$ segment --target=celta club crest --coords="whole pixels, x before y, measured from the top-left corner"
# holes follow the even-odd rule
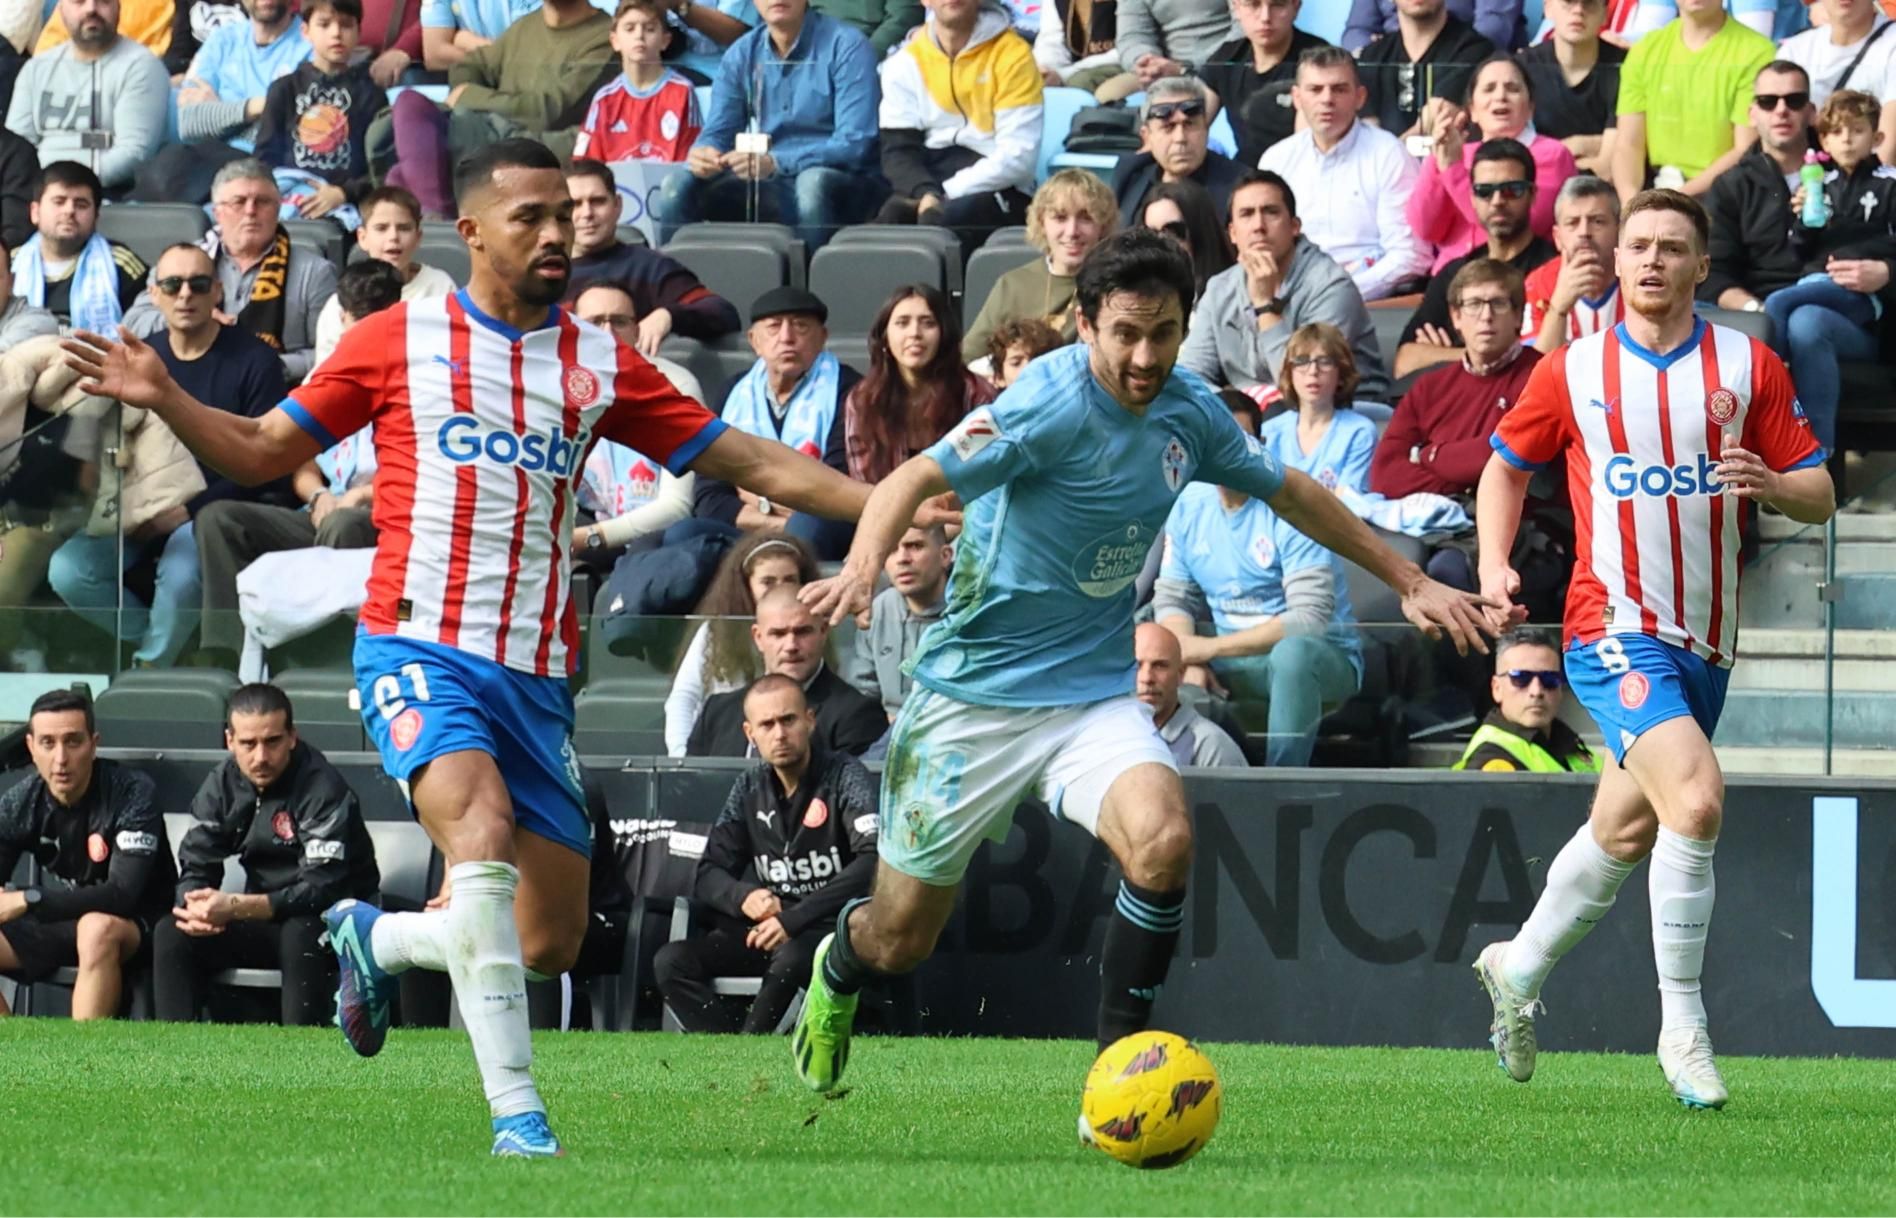
[[[1188,455],[1181,441],[1176,437],[1171,437],[1162,452],[1161,457],[1162,473],[1167,486],[1174,493],[1179,492],[1187,480],[1187,471]]]

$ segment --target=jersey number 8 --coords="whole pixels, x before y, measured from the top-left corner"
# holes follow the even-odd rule
[[[1607,637],[1595,645],[1595,652],[1600,662],[1607,672],[1614,675],[1623,675],[1631,670],[1631,664],[1624,651],[1623,645],[1619,639],[1614,637]]]

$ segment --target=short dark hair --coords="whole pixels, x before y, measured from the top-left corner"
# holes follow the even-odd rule
[[[1761,67],[1753,77],[1754,90],[1758,78],[1768,73],[1777,74],[1796,74],[1804,80],[1806,92],[1810,87],[1810,73],[1802,64],[1780,58],[1771,61]]]
[[[29,728],[33,718],[42,713],[55,713],[78,712],[82,713],[88,735],[94,735],[97,731],[93,702],[87,694],[73,689],[55,689],[42,694],[35,699],[30,708],[28,718]]]
[[[47,188],[54,185],[69,187],[83,186],[89,189],[94,206],[101,204],[103,193],[102,181],[92,168],[82,163],[70,160],[59,160],[44,165],[39,171],[34,181],[32,198],[36,201],[43,197]]]
[[[314,13],[323,8],[328,8],[334,11],[338,16],[352,18],[359,28],[363,19],[363,8],[360,0],[301,0],[301,18],[305,26],[309,23]]]
[[[1471,107],[1482,73],[1495,64],[1505,64],[1514,70],[1521,80],[1531,114],[1535,98],[1534,84],[1520,61],[1506,53],[1496,53],[1479,62],[1469,77],[1463,100],[1464,107]]]
[[[987,350],[993,370],[999,373],[1009,351],[1016,345],[1025,345],[1031,353],[1031,359],[1063,346],[1061,335],[1042,317],[1024,317],[1010,320],[999,325],[990,333]]]
[[[1275,171],[1263,169],[1253,169],[1245,172],[1237,179],[1228,196],[1226,220],[1229,224],[1231,203],[1242,189],[1257,185],[1268,185],[1278,190],[1285,207],[1291,218],[1297,218],[1297,205],[1295,193],[1288,181]]]
[[[1182,311],[1190,311],[1197,285],[1191,264],[1178,242],[1160,232],[1132,227],[1106,237],[1086,256],[1075,278],[1075,293],[1081,315],[1090,323],[1097,321],[1100,304],[1115,292],[1131,292],[1143,295],[1175,294]]]
[[[404,284],[401,274],[392,264],[377,258],[366,258],[346,266],[338,275],[335,293],[339,308],[356,322],[399,303]]]
[[[282,689],[270,683],[251,683],[239,687],[229,695],[226,708],[226,727],[231,726],[236,715],[267,715],[280,712],[284,715],[285,730],[294,728],[293,711],[290,699]]]
[[[1356,60],[1346,49],[1328,44],[1308,48],[1299,55],[1296,67],[1296,74],[1299,78],[1303,70],[1309,68],[1320,70],[1346,66],[1359,85],[1361,82],[1361,72]]]
[[[403,208],[418,226],[423,220],[422,209],[418,200],[412,192],[398,185],[386,184],[373,190],[363,197],[357,207],[358,214],[364,225],[376,206],[383,204],[391,204]]]
[[[495,171],[505,168],[519,168],[560,171],[562,167],[559,157],[543,144],[533,139],[515,136],[484,145],[460,159],[455,165],[453,177],[453,191],[457,207],[464,208],[469,197],[477,190],[490,185]]]
[[[1535,177],[1535,163],[1529,149],[1517,140],[1505,137],[1484,140],[1477,149],[1470,170],[1483,163],[1509,161],[1519,164],[1531,185]]]
[[[615,175],[608,165],[597,159],[586,157],[578,157],[573,159],[564,172],[565,178],[570,181],[575,178],[593,178],[602,182],[608,191],[616,193],[617,187]]]
[[[1497,639],[1494,649],[1497,662],[1506,651],[1516,646],[1529,646],[1549,649],[1559,654],[1561,650],[1557,636],[1551,631],[1544,628],[1524,625],[1509,628]]]
[[[748,719],[748,705],[752,696],[761,693],[767,693],[782,689],[794,690],[804,699],[806,710],[808,706],[808,698],[800,682],[786,675],[780,674],[767,674],[756,679],[745,689],[742,704],[745,710],[745,718]]]
[[[1649,189],[1640,192],[1628,201],[1622,212],[1621,225],[1622,234],[1634,216],[1644,211],[1669,211],[1685,215],[1692,223],[1697,243],[1696,252],[1702,255],[1708,251],[1710,224],[1708,213],[1696,199],[1680,191],[1667,189]]]
[[[1240,429],[1249,437],[1258,438],[1263,411],[1257,401],[1241,390],[1227,387],[1218,391],[1218,396],[1236,420],[1248,420],[1239,422]]]
[[[1518,269],[1497,259],[1482,257],[1464,263],[1451,279],[1448,290],[1449,305],[1459,310],[1462,295],[1468,288],[1483,284],[1492,284],[1502,287],[1516,311],[1522,311],[1525,306],[1524,276]]]
[[[214,272],[217,260],[201,246],[191,242],[175,242],[166,246],[151,263],[149,270],[150,281],[156,282],[158,268],[164,257],[174,252],[189,252],[203,255],[212,265]]]

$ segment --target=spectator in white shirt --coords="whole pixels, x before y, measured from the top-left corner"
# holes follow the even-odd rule
[[[1809,76],[1811,104],[1821,107],[1831,94],[1846,87],[1869,93],[1883,104],[1878,130],[1878,157],[1886,165],[1896,164],[1896,34],[1884,30],[1891,23],[1876,0],[1817,0],[1828,22],[1784,40],[1777,57],[1801,66]]]
[[[1154,724],[1180,766],[1215,767],[1245,767],[1248,763],[1240,747],[1222,727],[1201,715],[1195,708],[1180,701],[1179,690],[1185,670],[1179,637],[1163,625],[1151,622],[1139,625],[1135,631],[1136,698],[1154,711]]]
[[[1417,290],[1432,261],[1432,249],[1415,236],[1404,212],[1420,170],[1396,136],[1358,118],[1368,98],[1353,58],[1338,47],[1319,47],[1306,52],[1300,60],[1292,96],[1305,124],[1304,129],[1266,150],[1259,165],[1282,176],[1300,197],[1325,201],[1304,218],[1303,234],[1347,271],[1367,302]]]

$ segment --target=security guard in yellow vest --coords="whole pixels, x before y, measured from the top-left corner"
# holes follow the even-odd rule
[[[1560,654],[1553,636],[1538,630],[1518,627],[1502,636],[1495,650],[1497,670],[1491,680],[1491,692],[1497,707],[1480,725],[1454,770],[1591,773],[1599,771],[1601,764],[1573,729],[1556,718],[1565,684]]]

